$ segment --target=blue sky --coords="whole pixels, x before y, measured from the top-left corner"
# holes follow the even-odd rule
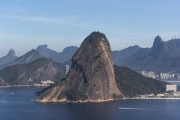
[[[142,47],[151,47],[155,36],[160,35],[165,41],[170,39],[174,36],[180,37],[180,17],[179,13],[180,9],[180,0],[0,0],[0,56],[4,56],[8,52],[10,48],[13,48],[19,56],[41,44],[48,44],[49,48],[53,49],[59,52],[65,47],[73,45],[79,46],[86,36],[88,36],[91,32],[95,31],[99,31],[105,33],[110,42],[112,50],[120,50],[129,46],[134,45],[138,45]]]

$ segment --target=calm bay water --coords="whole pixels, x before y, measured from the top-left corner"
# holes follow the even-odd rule
[[[39,88],[29,88],[0,88],[0,120],[171,120],[180,120],[180,100],[125,100],[103,103],[94,103],[72,104],[46,104],[36,103],[31,101],[36,97],[34,93]]]

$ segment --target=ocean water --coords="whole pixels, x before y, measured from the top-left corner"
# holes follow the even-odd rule
[[[69,103],[63,104],[57,103],[45,104],[33,102],[33,99],[36,97],[34,92],[41,88],[29,87],[31,88],[0,88],[0,120],[180,120],[180,100],[123,100],[111,102],[101,103],[85,103],[75,104]]]

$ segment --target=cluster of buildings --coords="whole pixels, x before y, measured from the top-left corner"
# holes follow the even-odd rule
[[[49,80],[45,80],[38,82],[34,80],[33,81],[30,77],[29,80],[29,85],[34,86],[48,86],[55,83],[53,82],[55,81]]]
[[[36,86],[48,86],[55,83],[53,82],[55,81],[49,80],[44,80],[39,82],[39,81],[34,80],[30,78],[29,79],[29,85]],[[70,69],[70,67],[71,66],[67,65],[65,67],[65,74],[67,75]]]
[[[180,99],[180,92],[177,91],[177,85],[166,85],[166,92],[162,94],[157,94],[157,97],[163,97],[170,98],[174,98],[179,97]]]
[[[160,73],[160,80],[167,80],[172,79],[170,80],[177,79],[176,74],[166,73]]]
[[[152,71],[148,72],[144,71],[141,72],[142,75],[150,78],[157,79],[158,78],[158,74],[157,76],[156,73]]]
[[[46,81],[41,81],[41,85],[44,86],[48,86],[52,84],[54,84],[54,82],[50,80],[44,80]]]
[[[169,73],[160,73],[158,74],[152,71],[146,72],[147,71],[143,71],[140,73],[144,76],[155,79],[162,80],[175,80],[180,79],[180,75],[179,74]]]
[[[158,94],[154,95],[156,94],[141,95],[140,98],[150,99],[148,98],[153,99],[158,99],[156,98],[161,99],[159,98],[166,99],[175,99],[173,98],[178,99],[180,99],[180,92],[178,91],[177,90],[177,85],[172,85],[168,84],[170,85],[166,85],[166,91],[167,92]]]

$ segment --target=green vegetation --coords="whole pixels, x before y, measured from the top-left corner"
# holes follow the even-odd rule
[[[124,97],[121,95],[113,94],[113,99],[122,99]]]
[[[50,60],[45,58],[41,58],[39,59],[27,64],[19,64],[10,66],[0,71],[0,77],[6,82],[10,85],[26,85],[30,84],[29,82],[29,78],[32,78],[33,82],[40,83],[41,80],[43,80],[43,75],[45,78],[46,74],[43,72],[45,71],[49,68],[53,67],[56,68],[57,73],[55,74],[50,74],[46,76],[50,76],[54,77],[53,81],[58,81],[65,77],[65,73],[61,70],[60,65],[58,65]]]
[[[46,87],[39,91],[36,91],[35,93],[38,97],[40,95],[47,90],[53,87],[55,85],[53,84],[49,85],[48,87]]]
[[[20,76],[18,79],[18,75],[19,77],[23,72],[23,76],[27,76],[26,77],[27,80],[29,76],[27,73],[28,73],[27,71],[29,70],[25,69],[25,65],[24,64],[22,65],[15,65],[12,67],[8,67],[0,71],[0,75],[2,79],[6,81],[8,84],[12,85],[16,85],[20,83],[23,83],[21,84],[26,83],[27,85],[27,81],[24,81],[23,78],[22,80]]]
[[[165,86],[167,83],[160,81],[145,77],[138,73],[128,68],[124,67],[114,66],[115,72],[116,81],[119,89],[121,90],[124,95],[124,96],[129,97],[134,97],[139,95],[150,94],[154,94],[161,93],[165,92]]]
[[[70,89],[64,94],[67,96],[67,100],[74,101],[83,100],[87,99],[87,95],[83,94],[82,92],[78,92],[78,91],[74,89]]]

